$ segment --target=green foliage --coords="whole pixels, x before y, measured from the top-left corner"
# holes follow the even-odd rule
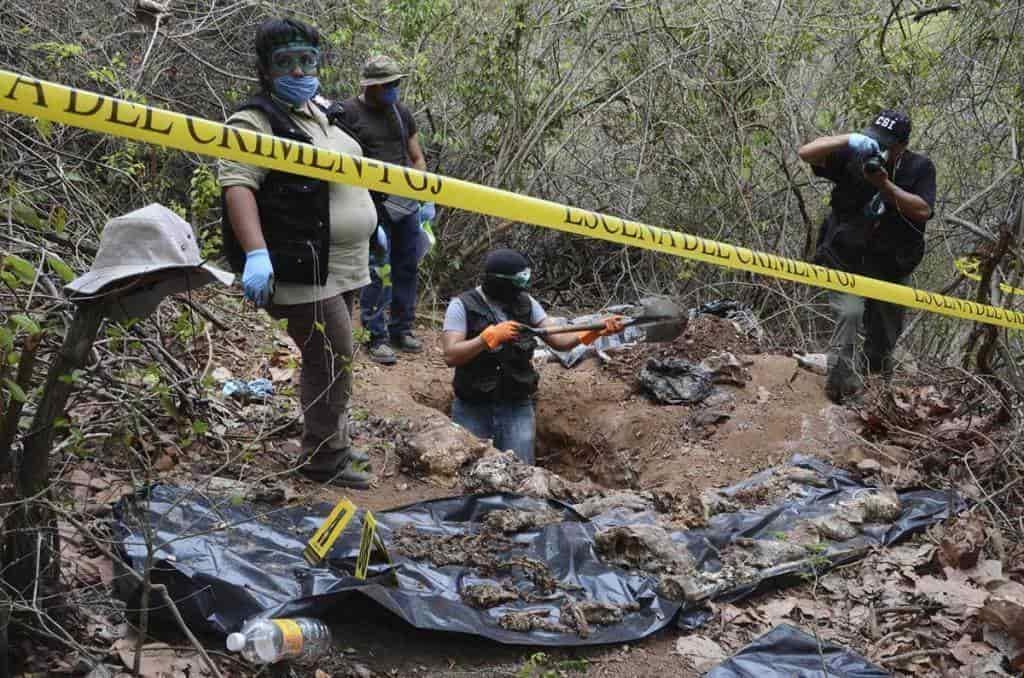
[[[189,185],[189,198],[194,221],[200,222],[205,220],[210,209],[219,204],[221,191],[217,178],[209,165],[201,163],[193,170]]]
[[[21,403],[27,402],[27,396],[22,388],[15,382],[8,378],[6,378],[2,381],[7,388],[10,395],[11,400]]]
[[[46,260],[49,267],[65,284],[70,282],[75,279],[76,275],[74,271],[56,255],[48,255]]]
[[[58,42],[54,41],[34,43],[30,48],[44,53],[48,66],[61,66],[63,62],[74,57],[82,56],[84,50],[83,46],[79,44]]]
[[[36,267],[31,263],[24,259],[16,255],[6,255],[3,260],[2,266],[0,266],[0,275],[7,284],[12,287],[17,287],[23,284],[30,285],[34,283],[37,273]]]
[[[88,70],[86,74],[95,84],[116,90],[120,90],[120,79],[126,72],[126,65],[123,57],[119,54],[115,54],[111,59],[109,64],[101,67]]]

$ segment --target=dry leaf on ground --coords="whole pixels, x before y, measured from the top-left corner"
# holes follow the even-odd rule
[[[985,603],[988,596],[987,592],[963,581],[956,581],[953,577],[943,581],[931,575],[920,578],[916,583],[915,592],[928,598],[948,608],[949,612],[961,616],[969,616],[975,614]],[[947,569],[947,576],[954,571]]]
[[[1004,631],[1019,641],[1024,641],[1024,585],[1009,580],[994,589],[981,611],[980,616],[982,620]]]
[[[979,659],[987,657],[994,651],[992,647],[985,643],[976,642],[971,640],[970,636],[964,635],[954,644],[950,647],[950,651],[954,658],[964,666],[971,666]]]
[[[984,523],[980,516],[972,515],[955,523],[946,530],[938,549],[938,560],[945,567],[952,567],[960,569],[971,569],[978,563],[982,548],[986,541]]]

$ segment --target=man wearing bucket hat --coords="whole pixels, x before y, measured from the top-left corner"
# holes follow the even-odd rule
[[[799,148],[799,157],[810,164],[815,174],[834,182],[830,203],[831,209],[820,229],[815,262],[833,268],[904,285],[923,257],[925,225],[932,214],[936,191],[935,165],[926,156],[908,150],[912,122],[904,112],[883,109],[864,132],[821,137]],[[830,349],[826,394],[836,403],[857,396],[863,387],[862,374],[878,373],[888,379],[893,372],[892,353],[903,326],[904,307],[848,294],[829,292],[829,303],[836,322]],[[866,338],[863,352],[857,352],[858,335],[863,325]]]
[[[368,283],[368,240],[378,221],[369,191],[341,183],[327,182],[224,160],[220,162],[219,179],[223,189],[225,254],[236,270],[241,272],[246,297],[287,325],[287,331],[302,353],[300,401],[303,409],[302,451],[298,471],[311,479],[357,488],[368,488],[370,476],[361,469],[368,461],[367,455],[351,446],[346,413],[352,385],[352,313],[356,291]],[[314,98],[319,88],[320,40],[316,29],[295,19],[271,19],[261,24],[256,35],[257,73],[262,89],[227,120],[229,125],[308,143],[352,155],[363,155],[357,141],[330,120]]]
[[[452,409],[452,420],[480,438],[491,439],[497,449],[513,451],[520,460],[528,464],[534,464],[535,419],[533,399],[540,377],[531,363],[536,339],[522,327],[548,327],[556,324],[533,297],[527,293],[531,277],[529,263],[521,253],[510,249],[497,249],[487,255],[481,285],[461,294],[449,303],[444,323],[443,346],[446,363],[455,369],[453,385],[455,396]],[[555,350],[567,351],[582,343],[591,344],[600,337],[620,332],[625,328],[619,316],[604,318],[605,328],[598,330],[542,336],[543,340]]]
[[[163,298],[171,294],[193,290],[210,282],[230,285],[235,276],[205,263],[201,258],[191,225],[163,205],[154,203],[109,220],[101,233],[99,248],[89,271],[67,284],[65,288],[73,300],[101,297],[107,298],[106,314],[116,320],[143,319],[152,312]]]
[[[394,364],[397,359],[392,347],[407,352],[420,352],[423,344],[412,333],[416,310],[418,262],[423,251],[421,222],[434,219],[434,205],[396,196],[380,195],[377,200],[378,222],[383,232],[370,272],[371,283],[360,292],[360,308],[362,324],[370,333],[369,356],[380,364]],[[416,123],[410,111],[399,100],[400,84],[406,76],[392,57],[379,55],[368,58],[361,71],[360,94],[342,102],[346,123],[360,139],[365,156],[390,163],[425,171],[426,163],[418,138]],[[390,271],[390,282],[382,274],[386,265]]]

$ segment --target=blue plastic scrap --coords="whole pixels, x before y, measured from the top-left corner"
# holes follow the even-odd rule
[[[265,378],[258,378],[247,382],[240,379],[230,379],[224,382],[222,389],[222,395],[225,397],[231,397],[245,401],[266,399],[274,395],[274,387],[272,382]]]

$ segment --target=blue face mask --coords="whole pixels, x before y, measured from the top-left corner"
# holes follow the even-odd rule
[[[399,87],[388,87],[382,89],[378,98],[381,104],[388,106],[394,105],[399,99]]]
[[[283,100],[294,106],[302,105],[313,97],[319,89],[320,82],[316,76],[305,75],[300,77],[289,75],[282,75],[273,80],[274,93]]]

